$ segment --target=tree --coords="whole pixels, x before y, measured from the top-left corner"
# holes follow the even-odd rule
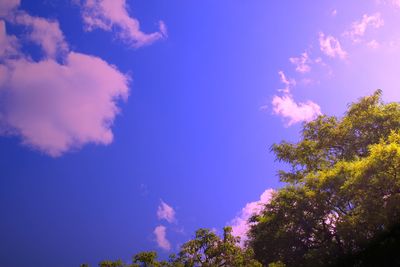
[[[108,260],[104,260],[106,261],[103,261],[99,263],[99,267],[125,267],[125,264],[121,261],[123,260],[112,261]]]
[[[207,229],[200,229],[196,231],[195,238],[189,241],[182,246],[178,256],[177,261],[188,267],[200,266],[205,267],[232,266],[240,266],[257,267],[262,265],[253,259],[253,251],[248,248],[242,248],[239,246],[240,238],[232,235],[232,227],[225,227],[223,237],[222,239],[213,232]]]
[[[133,258],[133,263],[139,267],[140,266],[146,267],[157,266],[159,265],[157,261],[157,253],[155,252],[143,252],[136,254]]]
[[[99,265],[99,267],[195,267],[199,266],[206,267],[234,267],[238,266],[255,267],[261,267],[262,265],[254,259],[254,254],[251,248],[243,248],[239,246],[240,238],[232,236],[232,227],[225,227],[222,238],[213,232],[207,229],[201,229],[197,230],[194,239],[190,240],[182,245],[180,252],[176,255],[172,254],[168,261],[159,261],[156,252],[142,252],[133,256],[132,264],[126,264],[119,260],[114,262],[112,261],[102,261]]]
[[[372,241],[400,221],[400,105],[396,103],[384,104],[381,99],[381,91],[377,90],[373,95],[363,98],[349,106],[348,110],[342,118],[323,116],[303,125],[301,140],[296,143],[283,142],[272,147],[272,151],[276,154],[278,160],[289,164],[289,171],[279,171],[280,180],[287,185],[278,191],[266,206],[261,214],[252,218],[253,225],[249,234],[249,244],[255,252],[255,258],[265,265],[280,261],[288,266],[324,266],[335,265],[343,258],[362,253]]]

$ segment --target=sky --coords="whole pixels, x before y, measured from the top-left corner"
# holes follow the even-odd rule
[[[35,266],[52,267],[71,267],[86,262],[94,266],[103,259],[122,259],[129,262],[132,255],[140,251],[155,250],[164,258],[174,252],[202,226],[220,232],[223,226],[232,225],[235,234],[245,238],[248,216],[261,210],[261,203],[267,203],[276,189],[282,186],[275,173],[285,166],[276,161],[270,150],[272,144],[285,140],[294,142],[300,138],[301,124],[323,114],[341,116],[350,103],[380,88],[385,101],[399,101],[400,37],[400,0],[311,1],[219,0],[184,1],[130,0],[2,0],[0,6],[0,266],[15,267]]]

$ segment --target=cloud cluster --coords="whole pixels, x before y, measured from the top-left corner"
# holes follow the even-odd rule
[[[157,216],[158,220],[164,220],[168,222],[169,223],[176,223],[175,212],[174,208],[163,201],[161,200],[157,210]],[[171,247],[170,243],[166,236],[167,228],[166,226],[160,225],[155,228],[153,232],[155,236],[155,240],[158,246],[164,250],[168,251]]]
[[[84,0],[79,3],[82,9],[82,17],[85,24],[86,30],[90,31],[97,28],[107,31],[115,30],[117,32],[117,36],[131,46],[135,48],[150,44],[167,36],[167,29],[165,24],[163,21],[159,21],[159,31],[147,34],[141,31],[139,21],[129,15],[126,0]]]
[[[119,112],[118,103],[119,99],[127,99],[129,78],[120,72],[116,67],[97,57],[70,51],[57,21],[48,20],[44,18],[31,16],[25,12],[16,10],[20,1],[8,0],[3,0],[0,5],[0,134],[19,136],[23,144],[52,156],[59,156],[68,151],[79,148],[88,143],[102,144],[106,145],[112,143],[113,137],[111,127],[116,116]],[[41,59],[33,60],[29,54],[24,54],[22,48],[27,40],[37,45],[42,49]],[[9,23],[24,27],[26,34],[21,37],[7,34],[5,20]]]
[[[345,32],[344,35],[349,36],[353,41],[354,42],[359,42],[359,38],[363,36],[364,36],[365,33],[368,27],[371,27],[377,29],[383,26],[384,25],[384,21],[379,12],[372,15],[370,15],[364,14],[361,20],[353,22],[352,26],[350,30]]]
[[[262,210],[265,204],[269,203],[275,191],[276,190],[270,189],[266,189],[261,195],[259,200],[253,202],[247,203],[237,216],[228,223],[232,226],[233,233],[234,236],[240,237],[242,244],[247,238],[247,233],[250,228],[249,218],[250,220],[251,216],[259,214]]]
[[[63,33],[60,28],[58,21],[50,20],[44,18],[38,17],[34,17],[24,12],[18,12],[15,16],[12,21],[13,23],[25,26],[28,31],[28,38],[37,45],[40,46],[45,56],[51,58],[55,58],[59,53],[68,53],[68,45],[65,40]]]
[[[305,121],[310,121],[322,114],[321,109],[319,105],[309,100],[304,102],[296,102],[290,90],[297,84],[295,79],[288,79],[282,70],[278,72],[280,77],[281,83],[285,85],[285,88],[277,90],[283,94],[273,96],[272,101],[273,113],[286,119],[286,125],[290,126],[297,123]],[[348,61],[348,52],[343,48],[339,39],[331,35],[320,32],[318,36],[318,42],[321,55],[314,59],[310,58],[310,52],[304,52],[298,57],[290,57],[289,60],[295,67],[295,71],[301,75],[308,74],[308,77],[299,78],[303,85],[308,85],[314,82],[314,78],[309,77],[313,66],[319,66],[329,69],[328,76],[332,77],[332,69],[324,61],[321,56],[325,56],[332,59],[339,59]],[[364,35],[368,27],[378,28],[382,27],[384,23],[380,13],[376,13],[372,15],[364,15],[360,21],[353,22],[351,29],[342,35],[350,37],[353,41]],[[365,43],[367,47],[378,49],[379,44],[375,39]],[[336,8],[333,15],[337,14]]]

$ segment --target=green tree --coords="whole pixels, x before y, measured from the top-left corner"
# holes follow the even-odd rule
[[[188,267],[198,266],[207,267],[230,266],[240,266],[257,267],[262,265],[254,259],[253,251],[248,248],[242,248],[239,246],[240,238],[233,236],[231,227],[225,227],[223,237],[222,239],[213,232],[207,229],[200,229],[196,231],[195,238],[189,241],[182,246],[176,261],[183,264]]]
[[[254,259],[254,254],[251,248],[242,248],[240,245],[240,238],[232,236],[232,227],[225,227],[222,238],[213,232],[207,229],[199,229],[196,233],[194,239],[190,240],[182,245],[178,255],[172,254],[168,260],[159,261],[156,252],[141,252],[133,256],[132,264],[126,264],[121,261],[103,261],[98,265],[101,267],[195,267],[199,266],[206,267],[234,267],[238,266],[249,267],[261,267],[262,265]]]
[[[108,260],[104,260],[106,261],[103,261],[99,263],[99,267],[125,267],[125,264],[121,261],[123,260],[112,261]]]
[[[342,118],[322,116],[311,122],[304,124],[300,141],[296,143],[283,142],[272,147],[278,160],[289,164],[289,170],[279,172],[280,180],[288,184],[276,193],[271,202],[267,204],[261,214],[252,218],[254,224],[249,234],[250,239],[249,243],[255,253],[255,257],[266,266],[271,263],[280,261],[288,266],[327,266],[336,264],[341,258],[362,252],[371,241],[400,221],[400,105],[396,103],[384,104],[381,99],[381,91],[377,90],[372,96],[365,97],[350,105],[347,111]]]
[[[159,264],[157,260],[157,253],[155,252],[143,252],[136,254],[133,258],[133,263],[136,264],[141,267],[148,267],[159,266]]]

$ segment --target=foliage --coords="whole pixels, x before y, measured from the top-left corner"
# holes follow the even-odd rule
[[[223,237],[221,238],[213,232],[207,229],[201,229],[197,230],[194,239],[191,240],[182,245],[180,252],[176,255],[171,255],[168,261],[158,261],[156,252],[142,252],[134,256],[132,264],[126,264],[119,260],[114,262],[110,261],[104,261],[99,264],[99,267],[195,267],[199,266],[206,267],[232,267],[236,266],[257,267],[263,266],[255,260],[252,250],[248,248],[243,248],[239,246],[240,238],[232,236],[232,227],[225,227],[224,230]]]
[[[302,139],[296,143],[283,142],[272,147],[278,160],[290,164],[290,171],[279,171],[280,180],[288,184],[276,193],[271,202],[267,204],[261,214],[252,218],[254,223],[251,229],[249,245],[254,249],[255,258],[267,266],[271,263],[281,262],[289,266],[327,266],[336,264],[343,258],[361,253],[370,242],[389,229],[400,220],[400,105],[396,103],[384,104],[381,100],[381,91],[377,90],[372,96],[362,98],[359,102],[351,104],[343,118],[321,116],[315,120],[304,125],[302,132]]]
[[[267,266],[270,267],[284,267],[286,266],[283,262],[279,261],[271,263]]]
[[[366,245],[364,249],[356,253],[351,254],[341,259],[337,262],[336,266],[340,267],[353,266],[400,266],[400,259],[399,255],[400,247],[400,224],[397,224],[392,227],[378,236]]]
[[[207,229],[200,229],[197,231],[194,239],[189,241],[183,245],[176,261],[184,264],[184,266],[197,266],[209,267],[218,266],[241,266],[256,267],[261,266],[258,262],[253,259],[253,253],[251,249],[246,248],[242,248],[239,246],[240,238],[233,236],[231,227],[225,227],[223,237],[221,240],[215,233]]]

